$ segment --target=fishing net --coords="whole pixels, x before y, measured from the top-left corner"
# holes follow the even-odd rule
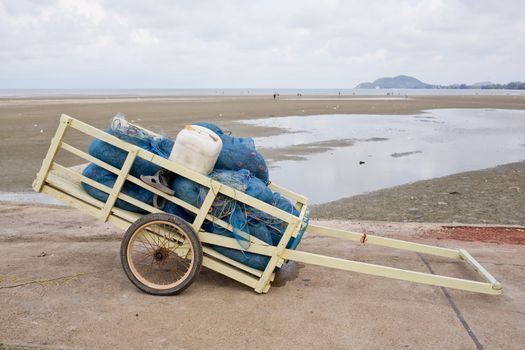
[[[140,147],[167,159],[173,145],[173,141],[166,137],[152,138],[154,137],[140,138],[131,135],[120,132],[122,131],[110,129],[105,130],[108,134],[116,137],[122,140]],[[121,168],[129,152],[98,139],[94,139],[89,146],[88,153],[93,156],[117,168]],[[162,168],[144,159],[137,157],[131,167],[130,174],[136,177],[143,175],[152,175]]]
[[[116,183],[117,175],[95,164],[91,163],[84,170],[82,174],[87,177],[101,184],[111,188]],[[121,192],[147,204],[152,205],[153,199],[153,194],[150,192],[139,186],[129,182],[125,182],[122,188]],[[82,183],[84,190],[93,197],[103,202],[106,202],[109,195],[105,192],[95,188],[85,183]],[[145,213],[145,211],[118,198],[115,205],[119,208],[138,213]]]
[[[91,163],[84,170],[82,174],[87,177],[101,184],[111,188],[116,183],[117,175],[95,164]],[[121,192],[149,205],[153,205],[153,193],[139,186],[128,181],[126,181],[122,187]],[[163,209],[164,211],[178,216],[187,221],[192,221],[194,218],[179,206],[171,202],[167,201],[167,202]],[[109,194],[83,182],[82,185],[86,192],[93,197],[103,202],[107,201]],[[117,199],[115,206],[122,209],[138,213],[145,214],[146,211],[123,200]]]
[[[211,130],[221,137],[223,146],[214,170],[209,176],[215,180],[296,216],[300,215],[293,203],[278,192],[273,192],[268,188],[269,178],[267,166],[262,156],[256,150],[252,138],[236,138],[226,134],[216,125],[209,123],[196,123]],[[287,227],[287,223],[268,214],[224,195],[219,194],[215,199],[211,209],[212,215],[231,225],[231,230],[225,229],[216,222],[206,220],[203,225],[203,230],[236,239],[241,249],[248,249],[251,236],[271,245],[277,245]],[[107,133],[165,158],[169,157],[175,141],[167,137],[153,135],[147,131],[126,122],[122,116],[118,116],[113,119],[112,127],[106,130]],[[204,201],[209,189],[181,176],[176,176],[171,186],[177,197],[196,207],[200,207]],[[127,156],[128,152],[95,138],[90,145],[88,152],[93,156],[117,168],[121,168]],[[264,270],[269,260],[268,256],[251,253],[241,250],[216,246],[211,247],[224,255],[253,268]],[[90,164],[83,172],[85,176],[109,187],[113,186],[116,180],[116,175],[94,164]],[[122,192],[149,205],[153,205],[153,193],[141,187],[126,181],[123,186]],[[154,175],[161,167],[137,156],[129,173],[137,178],[143,175]],[[188,212],[172,202],[167,201],[164,211],[178,216],[189,222],[194,220],[195,214]],[[108,194],[82,182],[87,193],[104,202],[108,199]],[[308,225],[308,215],[303,222],[299,235],[289,241],[288,248],[295,249]],[[146,213],[141,209],[118,198],[115,205],[120,208],[139,213]]]
[[[227,230],[217,223],[206,221],[204,227],[206,231],[234,238],[244,250],[250,246],[250,235],[268,244],[275,245],[279,243],[286,228],[287,223],[264,212],[224,195],[219,194],[212,205],[211,214],[231,225],[233,230]],[[259,179],[255,177],[246,169],[236,171],[216,169],[209,176],[215,180],[252,196],[291,214],[299,216],[298,212],[290,201],[277,192],[273,192]],[[200,207],[205,199],[209,189],[183,177],[179,177],[174,180],[173,188],[176,196],[196,207]],[[213,246],[214,249],[235,260],[240,261],[249,266],[259,269],[268,263],[269,257],[229,248]],[[289,241],[288,248],[296,248],[309,221],[306,217],[299,236]]]
[[[265,184],[269,184],[269,172],[265,161],[262,155],[256,150],[254,142],[252,138],[244,138],[234,137],[223,132],[221,128],[214,124],[206,122],[201,122],[193,124],[208,128],[217,134],[222,140],[223,146],[214,169],[219,169],[236,170],[247,169],[256,177],[262,180]]]

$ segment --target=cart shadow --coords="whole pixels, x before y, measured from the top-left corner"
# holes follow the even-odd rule
[[[246,290],[246,286],[233,280],[230,278],[214,271],[203,267],[196,282],[202,287],[225,287],[237,290]],[[275,280],[271,283],[272,287],[284,287],[288,282],[296,280],[298,278],[300,269],[304,268],[306,264],[289,261],[276,271]]]
[[[289,261],[281,267],[277,272],[274,280],[272,284],[273,287],[281,287],[285,286],[288,282],[293,281],[298,278],[299,274],[299,270],[305,267],[305,264],[293,261]]]

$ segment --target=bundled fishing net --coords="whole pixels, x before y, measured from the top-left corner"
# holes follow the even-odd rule
[[[111,128],[108,128],[105,132],[124,141],[135,145],[167,159],[174,145],[174,141],[167,137],[152,135],[140,128],[126,122],[124,118],[118,115],[113,120]],[[121,168],[128,154],[126,151],[98,139],[94,139],[89,146],[88,153],[93,156],[117,168]],[[143,175],[154,175],[160,168],[160,167],[137,156],[129,173],[136,177]]]
[[[221,137],[223,146],[214,170],[209,176],[213,179],[298,217],[298,212],[290,201],[276,192],[272,192],[267,186],[269,179],[267,166],[262,156],[256,150],[252,138],[236,138],[226,134],[216,125],[208,123],[196,123],[211,130]],[[250,247],[250,235],[270,245],[277,245],[286,229],[287,224],[281,220],[226,196],[218,194],[212,206],[212,215],[230,224],[232,228],[231,232],[212,221],[204,221],[203,230],[236,239],[242,249]],[[147,131],[126,122],[122,116],[115,116],[111,127],[105,132],[122,140],[147,150],[164,158],[168,158],[175,142],[167,137],[161,137],[151,134]],[[175,178],[171,186],[177,197],[196,207],[201,207],[209,189],[181,176]],[[121,168],[127,156],[128,152],[95,138],[90,145],[88,151],[91,155],[117,168]],[[213,246],[214,249],[224,255],[251,267],[262,270],[266,267],[269,257],[235,249]],[[94,164],[90,164],[82,174],[111,188],[117,179],[116,175]],[[125,182],[121,192],[150,205],[153,205],[153,193],[130,182]],[[136,177],[153,175],[159,171],[160,167],[137,156],[129,173]],[[167,201],[164,211],[178,216],[189,222],[194,221],[195,215],[186,211],[174,203]],[[104,202],[108,199],[108,194],[87,184],[81,183],[88,194]],[[118,199],[115,204],[119,208],[145,214],[143,210],[122,200]],[[308,223],[308,219],[304,219],[300,234],[289,242],[288,248],[293,249],[297,246]]]
[[[83,170],[83,175],[104,185],[111,188],[115,184],[117,177],[115,174],[95,164],[91,163]],[[121,192],[149,205],[153,205],[153,193],[139,186],[128,181],[126,181],[122,187]],[[168,201],[163,209],[164,211],[178,216],[187,221],[192,221],[194,218],[178,205]],[[97,189],[85,183],[82,183],[84,190],[93,197],[103,202],[107,201],[109,195],[107,193]],[[115,206],[122,209],[138,213],[146,214],[146,211],[123,200],[117,199]]]
[[[201,122],[193,124],[207,128],[216,133],[222,140],[223,146],[214,169],[238,170],[247,168],[253,175],[261,180],[267,185],[269,182],[269,172],[265,161],[261,154],[256,150],[254,142],[252,138],[242,138],[234,137],[223,132],[221,128],[214,124],[205,122]]]
[[[95,164],[91,163],[84,170],[82,174],[87,177],[100,183],[110,188],[114,185],[117,178],[117,175]],[[151,205],[153,200],[153,194],[139,186],[129,182],[125,182],[122,188],[121,192],[145,203]],[[85,183],[82,183],[84,190],[93,197],[103,202],[106,202],[109,195],[107,193],[97,189]],[[145,211],[120,199],[117,199],[115,206],[130,211],[139,213],[143,213]]]
[[[282,237],[287,225],[284,221],[224,195],[218,195],[212,205],[211,214],[216,217],[226,222],[232,226],[232,231],[227,230],[215,222],[206,222],[204,227],[206,231],[230,237],[235,239],[244,250],[250,246],[249,236],[253,236],[270,245],[277,245]],[[291,202],[276,192],[272,192],[262,181],[250,174],[249,170],[243,169],[238,171],[224,170],[217,169],[209,175],[213,179],[236,189],[296,216],[300,215]],[[209,189],[181,176],[174,180],[173,188],[176,196],[197,207],[202,206]],[[263,269],[269,261],[269,257],[224,247],[215,246],[212,247],[224,255],[257,269]],[[308,222],[306,218],[300,234],[289,242],[288,247],[292,249],[296,247],[300,240]]]

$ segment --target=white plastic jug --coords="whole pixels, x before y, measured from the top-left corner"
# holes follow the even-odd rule
[[[169,159],[202,174],[207,175],[212,171],[222,148],[222,141],[218,135],[212,131],[204,127],[195,125],[189,125],[179,132],[176,138],[175,143],[171,152]]]

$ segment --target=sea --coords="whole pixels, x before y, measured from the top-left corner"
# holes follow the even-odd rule
[[[42,98],[65,97],[155,97],[178,96],[260,96],[277,94],[285,96],[295,96],[299,94],[303,97],[308,96],[332,96],[336,95],[347,96],[448,96],[452,95],[463,96],[475,95],[488,96],[525,96],[525,90],[510,90],[500,89],[496,90],[484,89],[370,89],[326,88],[232,88],[184,88],[162,89],[124,89],[117,88],[113,89],[0,89],[0,99],[21,98]]]

